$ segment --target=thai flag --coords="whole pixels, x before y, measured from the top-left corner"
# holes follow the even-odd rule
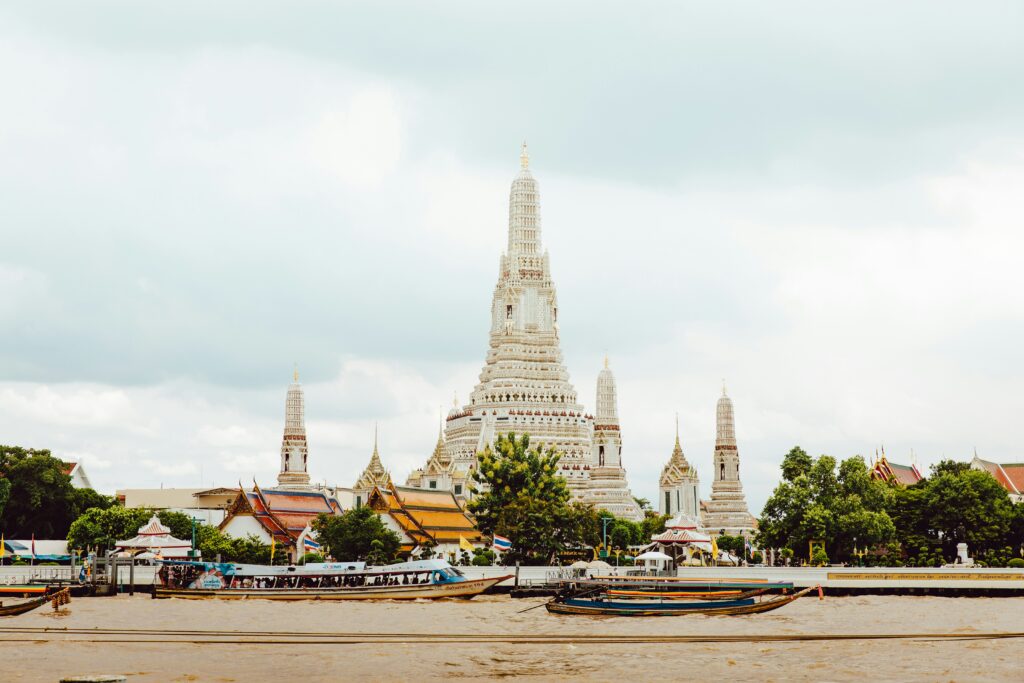
[[[505,551],[509,550],[512,546],[511,540],[496,534],[493,537],[493,542],[492,544],[495,549],[501,551]]]
[[[319,550],[321,545],[308,537],[303,538],[304,547],[308,550]]]

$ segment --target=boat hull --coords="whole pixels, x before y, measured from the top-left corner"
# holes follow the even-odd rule
[[[208,590],[202,589],[179,589],[156,586],[154,590],[154,598],[253,600],[319,600],[323,601],[428,599],[451,598],[472,598],[499,583],[513,577],[512,574],[493,578],[477,579],[448,583],[388,586],[363,586],[356,588],[308,589],[249,589],[245,588]]]
[[[604,603],[597,601],[570,600],[563,602],[552,601],[546,604],[546,608],[550,613],[599,616],[675,616],[691,614],[716,615],[744,615],[768,612],[787,605],[818,587],[811,587],[790,595],[778,596],[758,602],[753,600],[737,601],[745,604],[731,604],[727,602],[715,602],[676,604],[667,603],[663,605],[651,604]]]

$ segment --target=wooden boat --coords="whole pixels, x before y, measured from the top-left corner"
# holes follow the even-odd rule
[[[685,614],[724,615],[738,615],[755,614],[775,610],[788,604],[816,589],[820,591],[820,586],[807,588],[792,594],[775,596],[758,601],[753,598],[737,600],[688,602],[662,601],[612,601],[601,597],[556,599],[546,604],[546,608],[550,613],[563,614],[610,616],[673,616]]]
[[[732,600],[738,600],[756,597],[774,590],[769,587],[759,587],[759,588],[743,591],[736,590],[724,591],[687,592],[683,591],[653,591],[612,589],[606,590],[605,594],[611,597],[621,599],[660,599],[664,600],[695,599],[709,601]]]
[[[15,616],[29,612],[43,605],[49,601],[54,600],[55,604],[64,604],[70,601],[70,590],[65,588],[52,593],[47,593],[44,589],[44,594],[12,605],[5,605],[0,602],[0,617],[9,616]]]
[[[752,590],[774,591],[791,590],[795,587],[791,582],[769,582],[765,580],[715,580],[707,579],[698,581],[688,580],[676,583],[667,577],[598,577],[591,579],[575,579],[562,581],[565,586],[592,587],[603,587],[610,593],[621,595],[648,595],[682,597],[737,597]]]
[[[300,566],[273,566],[175,561],[165,561],[156,576],[153,598],[221,599],[325,600],[472,598],[513,575],[481,579],[468,579],[456,568],[442,560],[423,560],[370,568],[361,562],[337,563],[312,563]]]

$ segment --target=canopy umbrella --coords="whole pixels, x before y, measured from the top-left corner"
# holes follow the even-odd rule
[[[580,560],[571,564],[570,567],[572,569],[584,569],[588,568],[588,562]]]
[[[635,560],[655,560],[664,561],[673,559],[670,556],[662,552],[656,551],[649,551],[643,553],[635,558]]]
[[[595,560],[588,563],[587,566],[590,569],[606,569],[611,570],[612,566],[606,562],[599,560]]]

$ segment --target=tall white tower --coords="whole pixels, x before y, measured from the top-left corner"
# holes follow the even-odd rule
[[[593,423],[591,466],[588,484],[583,499],[596,507],[633,521],[641,521],[645,515],[632,496],[621,461],[622,442],[617,410],[617,391],[615,379],[606,357],[604,367],[599,374],[597,382],[597,413]]]
[[[310,479],[307,469],[308,451],[306,431],[304,423],[304,395],[296,368],[293,375],[293,380],[288,389],[286,397],[285,424],[281,448],[281,457],[278,484],[286,488],[305,488],[309,486]]]
[[[715,534],[723,530],[728,535],[751,535],[756,528],[756,522],[748,510],[740,479],[738,449],[736,440],[733,404],[723,384],[722,394],[717,404],[717,431],[713,462],[714,474],[711,497],[706,504],[706,511],[703,521],[705,527],[710,533]]]
[[[520,157],[521,169],[510,186],[507,251],[501,256],[498,278],[492,300],[489,345],[486,360],[468,404],[448,415],[444,441],[455,470],[469,472],[476,466],[476,454],[504,433],[530,434],[531,444],[549,446],[562,453],[560,469],[575,497],[582,498],[590,468],[592,419],[579,403],[562,358],[558,336],[558,304],[548,256],[542,247],[539,190],[529,168],[529,156],[524,142]]]

